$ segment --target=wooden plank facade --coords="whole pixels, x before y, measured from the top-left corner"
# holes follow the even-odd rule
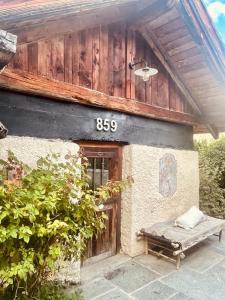
[[[50,79],[99,91],[108,96],[112,96],[124,99],[124,104],[129,99],[133,100],[152,108],[159,108],[164,110],[164,118],[168,118],[167,112],[173,111],[190,115],[198,118],[198,123],[215,136],[225,128],[224,119],[222,112],[225,108],[224,94],[225,66],[224,48],[207,13],[202,1],[148,0],[122,0],[84,1],[71,0],[65,1],[47,0],[28,0],[25,5],[23,0],[16,0],[10,1],[0,0],[1,7],[0,16],[0,27],[17,35],[19,45],[16,57],[10,67],[14,70],[21,70],[37,76],[44,76]],[[134,76],[134,72],[129,70],[128,63],[134,58],[144,59],[151,65],[157,67],[159,71],[158,75],[152,78],[146,83]],[[148,117],[160,118],[155,113]],[[11,80],[10,88],[15,90]],[[49,91],[52,85],[49,80]],[[171,120],[177,123],[177,119]]]
[[[16,55],[10,64],[11,69],[22,71],[75,85],[79,85],[84,87],[102,92],[108,95],[122,98],[133,99],[146,104],[172,111],[190,114],[192,111],[190,107],[168,73],[159,61],[149,46],[140,33],[128,29],[125,23],[121,22],[57,36],[53,38],[42,40],[32,43],[18,45],[18,49]],[[133,71],[129,70],[127,66],[134,58],[138,60],[144,59],[150,65],[158,69],[160,73],[147,82],[134,76]]]

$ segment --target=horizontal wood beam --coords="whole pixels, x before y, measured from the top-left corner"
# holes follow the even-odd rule
[[[197,124],[200,122],[194,116],[186,113],[177,112],[153,106],[133,100],[110,96],[100,92],[82,87],[41,77],[23,72],[16,72],[6,68],[0,76],[0,87],[6,89],[17,92],[45,97],[56,100],[71,102],[94,106],[135,115],[178,123],[189,125]]]
[[[14,35],[3,30],[0,30],[0,70],[7,65],[16,52],[17,37]]]
[[[209,133],[209,128],[208,128],[204,125],[203,124],[199,124],[199,125],[193,127],[194,131],[194,133],[198,134],[203,133]],[[219,127],[221,126],[218,126],[215,131],[215,135],[213,136],[215,139],[219,138],[219,134],[224,132],[225,131],[225,127],[223,126]],[[214,128],[211,129],[214,130]]]

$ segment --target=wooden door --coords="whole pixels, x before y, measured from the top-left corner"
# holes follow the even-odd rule
[[[88,144],[90,145],[81,145],[82,151],[89,161],[89,166],[88,171],[90,179],[90,186],[94,189],[101,185],[106,184],[108,180],[121,180],[121,148],[116,145],[108,144],[104,145],[104,144],[95,145]],[[106,227],[103,233],[99,234],[97,237],[93,237],[89,242],[87,248],[85,257],[95,261],[114,255],[115,255],[120,248],[120,224],[121,206],[121,202],[120,195],[116,195],[106,201],[102,210],[108,217],[105,223]]]

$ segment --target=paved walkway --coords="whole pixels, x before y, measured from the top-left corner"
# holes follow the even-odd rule
[[[133,258],[123,255],[118,255],[104,260],[98,263],[82,268],[81,274],[83,295],[86,300],[92,299],[105,300],[126,300],[130,299],[151,300],[189,300],[193,299],[202,300],[208,299],[219,300],[225,300],[225,239],[220,244],[217,237],[211,237],[196,247],[190,252],[182,263],[180,270],[176,270],[173,264],[149,255],[147,256],[143,255]]]

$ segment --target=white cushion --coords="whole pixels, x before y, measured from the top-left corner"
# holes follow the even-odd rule
[[[195,227],[196,225],[205,220],[205,217],[202,211],[201,211],[195,206],[193,206],[186,212],[180,216],[175,220],[175,226],[181,227],[185,229],[191,229]]]

